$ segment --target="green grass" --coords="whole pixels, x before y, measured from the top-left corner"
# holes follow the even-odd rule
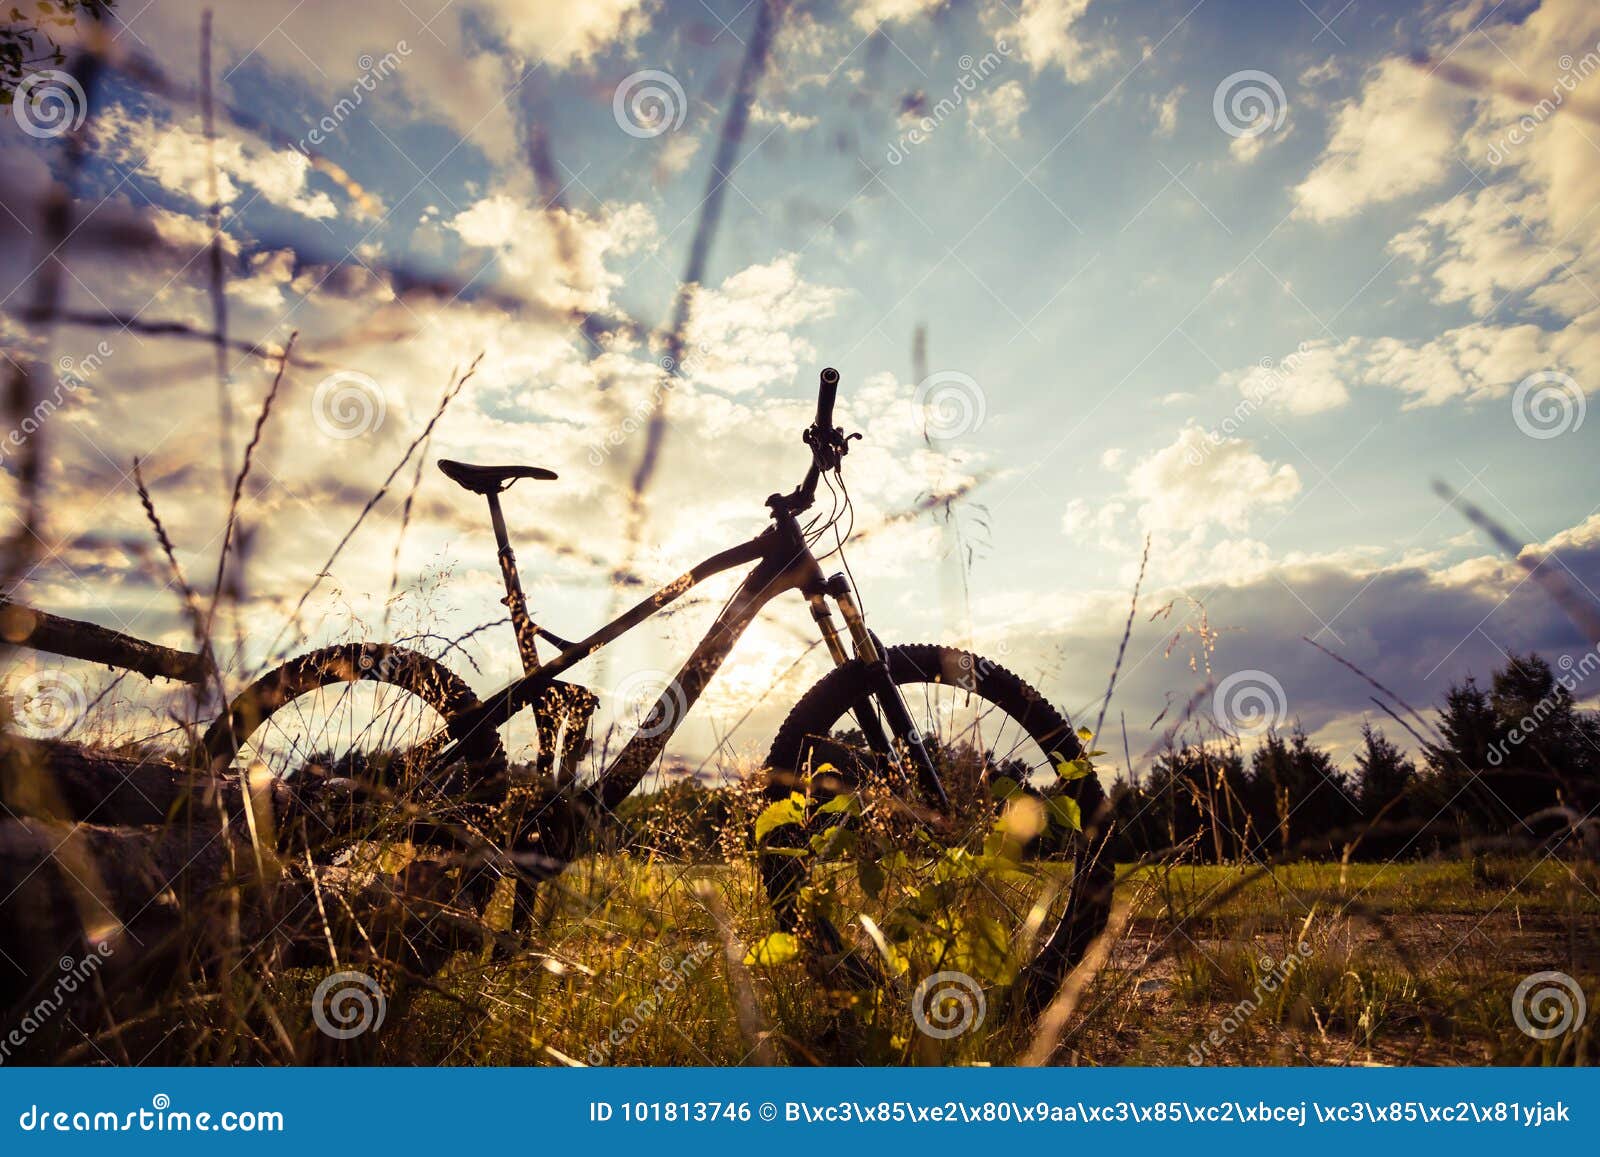
[[[1273,867],[1270,873],[1252,877],[1251,867],[1182,866],[1163,871],[1174,891],[1189,902],[1234,886],[1243,878],[1253,877],[1220,905],[1217,915],[1236,918],[1275,910],[1284,905],[1357,905],[1370,912],[1391,915],[1434,913],[1488,913],[1499,910],[1566,915],[1571,905],[1584,916],[1600,916],[1600,873],[1594,864],[1509,859],[1485,861],[1454,861],[1378,864],[1298,863]],[[1158,899],[1141,906],[1141,914],[1166,915]],[[1126,882],[1157,874],[1149,868],[1122,874]]]
[[[1524,1035],[1512,1021],[1510,999],[1518,981],[1531,972],[1559,968],[1600,994],[1594,963],[1600,934],[1600,880],[1593,865],[1507,860],[1498,862],[1379,865],[1296,864],[1260,873],[1229,866],[1123,870],[1118,895],[1133,906],[1127,930],[1061,1039],[1058,1061],[1091,1064],[1208,1064],[1595,1063],[1593,1025],[1543,1044]],[[531,946],[547,959],[499,964],[464,958],[397,1014],[404,1021],[374,1040],[372,1059],[396,1063],[499,1064],[729,1065],[745,1062],[755,1041],[740,1028],[735,983],[743,977],[753,988],[761,1034],[780,1061],[804,1064],[1007,1064],[1027,1046],[1031,1029],[1006,1015],[1004,988],[989,989],[984,1024],[945,1042],[919,1033],[910,1013],[911,974],[898,990],[864,991],[828,985],[798,961],[770,966],[729,964],[717,922],[700,889],[713,889],[742,948],[772,931],[758,880],[748,864],[692,866],[612,858],[582,863],[547,890]]]

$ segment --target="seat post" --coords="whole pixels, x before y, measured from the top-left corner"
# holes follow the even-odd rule
[[[498,548],[497,555],[507,593],[502,602],[508,609],[512,620],[520,658],[525,674],[532,674],[540,665],[537,650],[537,631],[528,613],[525,597],[521,586],[517,565],[500,504],[498,491],[491,490],[487,493],[492,525]]]

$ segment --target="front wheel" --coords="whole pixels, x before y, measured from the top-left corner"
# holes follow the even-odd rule
[[[761,877],[779,926],[808,944],[813,962],[838,979],[891,972],[917,977],[951,971],[967,972],[979,983],[1011,986],[1024,1009],[1038,1011],[1104,928],[1109,916],[1114,869],[1105,853],[1108,813],[1104,788],[1082,759],[1081,744],[1065,717],[1026,682],[997,663],[952,648],[914,644],[887,649],[888,669],[949,797],[949,809],[933,809],[895,758],[870,750],[862,736],[874,732],[869,715],[883,719],[871,691],[870,669],[858,661],[834,669],[805,694],[781,726],[768,757],[768,802],[755,834]]]

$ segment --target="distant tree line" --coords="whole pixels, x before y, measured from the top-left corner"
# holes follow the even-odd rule
[[[1272,730],[1247,754],[1238,742],[1170,745],[1135,785],[1120,777],[1111,792],[1118,824],[1116,852],[1119,861],[1190,843],[1194,855],[1222,863],[1279,857],[1310,858],[1341,857],[1373,859],[1453,853],[1472,846],[1536,846],[1571,833],[1571,821],[1600,803],[1600,713],[1577,709],[1571,688],[1592,672],[1555,671],[1545,660],[1533,654],[1511,658],[1483,688],[1471,677],[1450,687],[1429,735],[1420,719],[1402,724],[1419,737],[1420,760],[1412,760],[1381,728],[1366,724],[1351,768],[1341,768],[1296,725],[1285,735]],[[1600,657],[1585,655],[1600,670]]]

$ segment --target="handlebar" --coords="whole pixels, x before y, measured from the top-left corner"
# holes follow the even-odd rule
[[[824,430],[831,431],[833,424],[833,413],[837,391],[840,381],[839,371],[831,366],[822,370],[820,376],[818,403],[815,421],[815,425]]]
[[[840,378],[839,370],[827,366],[820,373],[818,401],[815,422],[804,432],[804,441],[812,450],[813,460],[805,479],[796,490],[787,495],[771,495],[767,504],[775,513],[798,514],[813,505],[815,491],[821,472],[838,469],[842,457],[848,452],[848,442],[861,436],[855,433],[847,437],[833,426],[833,414]]]

